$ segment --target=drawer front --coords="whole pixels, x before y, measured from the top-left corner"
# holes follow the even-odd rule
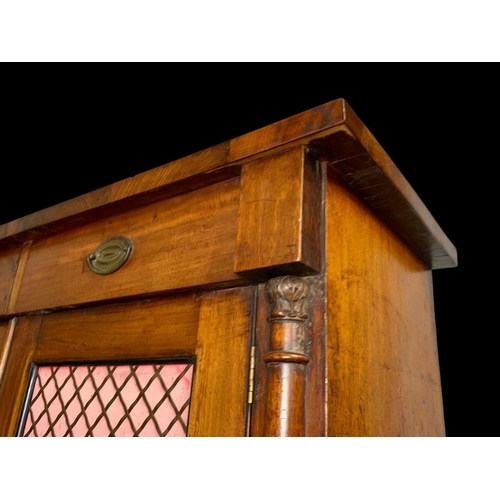
[[[29,253],[16,302],[11,308],[16,313],[42,310],[128,297],[136,297],[168,291],[202,287],[233,281],[237,284],[243,281],[233,271],[239,197],[239,178],[234,178],[208,187],[126,212],[34,243]],[[91,254],[106,240],[117,235],[127,236],[134,244],[129,260],[114,274],[98,275],[87,266],[86,257]]]

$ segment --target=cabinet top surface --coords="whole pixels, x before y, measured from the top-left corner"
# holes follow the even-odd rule
[[[337,99],[291,117],[161,166],[0,226],[0,248],[12,246],[107,216],[135,206],[178,194],[237,175],[243,164],[300,145],[304,146],[310,155],[333,170],[397,233],[411,246],[432,269],[454,267],[457,263],[457,251],[413,189],[377,141],[344,99]]]

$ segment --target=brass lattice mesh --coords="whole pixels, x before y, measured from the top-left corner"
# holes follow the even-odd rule
[[[86,366],[44,366],[38,368],[23,436],[186,436],[193,368],[193,364],[153,364],[149,365]]]

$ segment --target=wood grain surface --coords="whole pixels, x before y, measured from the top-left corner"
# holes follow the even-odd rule
[[[78,362],[157,359],[184,356],[193,356],[195,352],[199,315],[199,301],[193,294],[180,297],[104,306],[73,311],[54,313],[43,317],[33,361],[39,363]]]
[[[14,436],[16,432],[20,413],[27,387],[30,368],[32,362],[41,320],[41,316],[33,316],[31,317],[19,318],[16,323],[8,357],[0,387],[0,436]]]
[[[10,347],[12,342],[14,327],[15,329],[16,319],[14,319],[9,322],[4,322],[0,323],[0,386],[7,362],[8,355],[10,351]]]
[[[411,186],[406,180],[379,143],[346,102],[345,106],[346,120],[353,135],[353,148],[362,145],[362,149],[345,159],[329,161],[330,165],[374,212],[400,235],[403,239],[431,269],[436,269],[456,266],[458,261],[456,247],[451,243]],[[432,182],[432,174],[429,172],[429,182]]]
[[[254,308],[254,287],[246,287],[204,294],[202,298],[196,356],[197,360],[193,388],[192,402],[189,421],[189,436],[213,436],[240,437],[246,434],[248,411],[247,399],[252,319]]]
[[[323,279],[318,277],[305,277],[309,286],[310,302],[310,315],[307,325],[309,330],[305,350],[310,359],[304,370],[304,375],[306,380],[304,400],[300,394],[295,393],[302,401],[303,406],[305,401],[305,428],[304,432],[307,437],[320,437],[326,435],[326,419],[325,380],[326,376],[325,347],[325,295]],[[259,285],[256,315],[256,365],[254,402],[252,406],[251,436],[261,437],[267,435],[268,418],[266,405],[268,398],[276,400],[267,391],[268,387],[281,387],[283,373],[275,380],[268,380],[268,364],[265,359],[271,349],[270,342],[270,325],[268,319],[270,315],[270,308],[265,289],[265,285]],[[304,382],[299,380],[299,384]]]
[[[22,235],[22,241],[39,238],[70,227],[83,223],[91,222],[125,209],[188,191],[194,188],[178,182],[188,178],[195,179],[198,175],[215,170],[226,163],[228,155],[229,143],[223,143],[182,158],[148,171],[99,189],[0,226],[0,242],[10,242],[16,239],[16,235]],[[193,182],[198,187],[217,181],[217,175],[199,183]],[[236,172],[228,171],[229,175],[233,176]],[[221,175],[219,180],[223,179],[226,175]],[[116,204],[117,210],[112,207]],[[166,192],[161,191],[166,188]]]
[[[327,163],[341,175],[370,207],[407,242],[416,254],[432,269],[457,266],[456,250],[417,195],[377,141],[344,100],[338,99],[208,149],[50,208],[0,226],[0,247],[37,239],[68,228],[95,221],[129,208],[179,194],[236,175],[240,166],[253,160],[270,156],[294,147],[305,146],[312,157]]]
[[[327,333],[328,355],[328,434],[334,436],[443,436],[445,432],[435,327],[431,273],[392,230],[378,220],[367,206],[334,174],[330,172],[327,193],[327,304],[328,316]]]
[[[235,272],[246,276],[269,277],[282,274],[311,272],[318,271],[320,267],[319,232],[320,182],[315,163],[306,154],[303,148],[299,147],[268,158],[260,159],[245,165],[242,169],[241,180],[241,192],[235,258]]]
[[[18,313],[91,303],[99,301],[129,297],[137,297],[161,292],[207,286],[228,282],[243,283],[242,278],[233,273],[233,266],[239,196],[239,179],[232,179],[199,190],[162,201],[70,231],[41,240],[33,244],[26,265],[17,301],[11,305],[12,312]],[[92,273],[86,263],[86,256],[92,253],[104,240],[116,235],[125,235],[132,240],[134,247],[131,257],[119,271],[105,276]]]
[[[22,244],[16,266],[15,276],[12,284],[11,291],[8,302],[6,308],[6,314],[13,314],[15,311],[15,305],[21,289],[21,285],[27,261],[28,260],[32,242],[28,241]]]
[[[313,137],[328,131],[336,126],[342,125],[345,119],[344,108],[346,102],[342,99],[337,99],[304,112],[236,138],[230,141],[229,161],[236,161],[267,152],[276,148],[284,148],[307,143]]]
[[[303,278],[295,276],[281,276],[271,279],[266,285],[266,294],[271,306],[269,318],[269,350],[264,357],[264,361],[267,365],[266,410],[264,434],[270,437],[302,437],[306,435],[306,423],[305,396],[307,383],[306,378],[306,367],[311,360],[306,351],[308,340],[308,322],[310,306],[309,286]]]
[[[0,315],[6,313],[15,277],[19,259],[20,252],[20,248],[10,248],[8,249],[0,250]]]

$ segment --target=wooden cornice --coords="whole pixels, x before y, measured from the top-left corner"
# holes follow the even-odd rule
[[[455,267],[457,263],[457,251],[413,189],[375,138],[343,99],[338,99],[223,143],[35,213],[0,226],[0,248],[13,246],[111,215],[131,207],[149,203],[239,175],[242,166],[247,163],[300,145],[304,146],[311,157],[333,169],[381,219],[396,232],[431,269]]]

